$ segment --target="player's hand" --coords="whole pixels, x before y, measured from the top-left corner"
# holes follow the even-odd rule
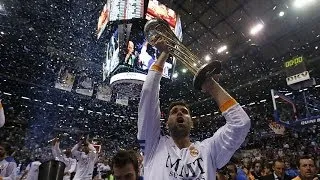
[[[214,87],[214,83],[220,82],[219,81],[219,80],[222,75],[220,74],[216,74],[210,77],[207,77],[203,84],[202,83],[201,89],[202,87],[202,92],[210,92]]]
[[[52,141],[53,146],[54,145],[58,142],[59,142],[59,139],[57,137],[53,139],[55,140]]]
[[[161,36],[157,35],[158,36],[155,36],[152,38],[151,39],[150,45],[151,44],[155,47],[161,52],[165,52],[167,53],[169,52],[169,48],[167,43]]]

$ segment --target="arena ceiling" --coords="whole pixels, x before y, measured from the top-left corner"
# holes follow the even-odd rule
[[[285,74],[283,70],[283,64],[286,60],[302,55],[308,59],[307,68],[318,83],[320,77],[319,66],[320,15],[318,12],[320,5],[318,1],[311,1],[303,7],[294,7],[294,0],[217,0],[213,1],[171,0],[159,0],[181,15],[183,30],[183,43],[205,63],[205,56],[209,55],[212,60],[220,60],[223,65],[221,84],[237,99],[244,104],[270,98],[269,92],[271,88],[286,90],[290,91],[285,82]],[[46,99],[57,103],[68,102],[76,95],[69,95],[53,88],[59,69],[63,63],[72,63],[80,67],[96,68],[95,76],[101,77],[101,66],[104,55],[104,49],[100,48],[103,42],[96,40],[96,25],[99,14],[105,2],[88,0],[79,1],[73,0],[54,1],[50,0],[40,0],[31,2],[0,0],[0,53],[0,76],[6,88],[2,87],[1,91],[15,93],[19,96],[26,96]],[[161,93],[162,106],[167,107],[168,103],[173,100],[182,99],[189,102],[197,115],[218,111],[212,100],[205,95],[193,89],[192,84],[193,75],[189,72],[182,73],[183,66],[179,63],[175,69],[179,76],[172,81],[163,83]],[[88,105],[90,110],[103,103],[86,97],[81,97],[79,101],[72,103]],[[261,31],[254,35],[250,35],[250,29],[258,23],[262,23],[263,27]],[[225,45],[228,49],[217,54],[218,48]],[[59,92],[64,99],[57,98]],[[136,107],[137,100],[131,104]],[[279,16],[279,12],[283,12],[283,16]],[[18,83],[21,88],[15,88]],[[52,54],[56,55],[53,59]]]

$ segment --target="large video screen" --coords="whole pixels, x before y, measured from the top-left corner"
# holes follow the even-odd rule
[[[144,1],[146,0],[125,0],[127,1],[119,0],[107,0],[107,1],[103,8],[101,12],[98,20],[97,33],[98,40],[109,22],[112,21],[131,20],[129,19],[142,18],[144,15]]]
[[[149,0],[149,1],[147,9],[146,18],[148,20],[155,18],[159,18],[163,19],[168,22],[171,28],[174,29],[176,25],[177,17],[176,13],[171,9],[160,3],[156,0]]]
[[[145,72],[149,69],[155,61],[159,54],[158,50],[150,45],[147,41],[145,37],[143,32],[143,28],[145,23],[138,23],[132,25],[130,35],[128,39],[126,48],[124,52],[124,56],[125,55],[121,64],[124,64],[129,66],[135,68],[139,69]],[[169,58],[166,63],[164,69],[163,76],[167,78],[171,77],[173,65],[172,64],[172,58]]]
[[[109,42],[107,42],[106,49],[105,54],[106,52],[105,60],[103,63],[103,81],[108,77],[110,76],[111,72],[113,72],[115,68],[119,65],[119,51],[120,53],[119,39],[118,30],[115,30],[115,31],[109,40]]]
[[[119,25],[117,29],[114,33],[107,45],[106,59],[103,65],[104,73],[104,79],[113,75],[113,71],[120,68],[125,68],[127,72],[138,72],[146,74],[159,55],[159,51],[148,43],[144,35],[143,29],[146,22],[146,19],[141,19],[125,26]],[[173,58],[170,56],[165,65],[163,73],[163,77],[170,79],[172,75],[173,69]],[[122,41],[122,39],[124,44],[118,43]],[[121,41],[117,41],[118,38]]]

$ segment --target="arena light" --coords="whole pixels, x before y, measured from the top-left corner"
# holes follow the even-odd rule
[[[214,115],[218,114],[220,112],[215,111],[217,112],[214,112]]]
[[[285,96],[293,95],[292,94],[292,92],[288,92],[290,93],[286,93]]]
[[[188,72],[187,71],[187,69],[183,68],[182,71],[184,73]]]
[[[280,12],[279,13],[280,18],[281,17],[284,16],[285,13],[282,11]]]
[[[210,61],[211,59],[210,55],[206,55],[205,57],[205,61]]]
[[[266,102],[266,99],[262,99],[264,100],[260,100],[261,103]]]
[[[30,98],[22,96],[21,98],[23,99],[30,100]]]
[[[4,92],[3,94],[6,95],[11,96],[12,94]]]
[[[310,4],[315,2],[315,0],[296,0],[293,2],[293,6],[296,8],[302,8],[308,5],[310,5]]]
[[[316,88],[320,87],[320,84],[315,86]]]
[[[51,102],[46,102],[46,104],[50,105],[54,104]]]
[[[218,47],[217,53],[219,53],[223,52],[227,50],[227,46],[225,45],[221,46],[219,49]]]
[[[64,105],[59,104],[56,106],[63,107],[64,107]]]
[[[250,33],[251,35],[255,35],[262,30],[264,26],[263,25],[262,23],[258,23],[258,24],[251,28]]]
[[[173,78],[177,78],[178,77],[178,73],[174,73],[172,76]]]

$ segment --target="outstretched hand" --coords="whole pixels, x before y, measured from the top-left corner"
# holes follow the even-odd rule
[[[167,43],[164,38],[158,35],[153,37],[152,37],[150,41],[150,45],[151,44],[155,47],[161,52],[167,52],[167,53],[169,52],[169,48]]]
[[[214,88],[214,83],[220,82],[219,81],[219,80],[222,75],[220,74],[215,74],[212,76],[207,77],[203,84],[202,83],[201,89],[202,87],[202,92],[208,93],[209,92]]]
[[[59,137],[58,139],[57,137],[53,139],[52,144],[53,145],[55,145],[58,141],[59,143]]]

